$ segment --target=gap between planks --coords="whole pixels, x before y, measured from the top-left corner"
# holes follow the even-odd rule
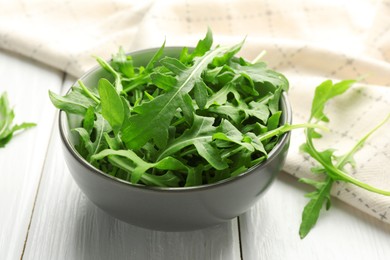
[[[50,139],[46,148],[46,151],[44,160],[41,168],[40,175],[37,187],[35,194],[33,205],[30,216],[29,221],[28,227],[26,232],[26,236],[24,242],[22,251],[20,259],[22,260],[24,256],[25,251],[28,240],[30,230],[32,221],[34,216],[34,213],[38,196],[40,190],[42,178],[48,155],[49,148],[53,141],[53,140],[55,133],[55,128],[57,123],[58,111],[56,111],[55,115],[54,115],[50,133]],[[67,73],[63,73],[61,83],[61,91],[64,86],[65,81]]]

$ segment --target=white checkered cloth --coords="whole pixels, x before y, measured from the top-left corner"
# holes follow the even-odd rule
[[[122,46],[128,51],[152,47],[159,47],[166,38],[168,45],[182,45],[191,46],[204,36],[208,26],[213,30],[215,43],[224,44],[236,43],[247,37],[241,56],[252,59],[263,50],[267,51],[265,58],[269,65],[288,76],[291,86],[289,93],[294,113],[294,123],[307,121],[314,88],[325,79],[339,80],[365,78],[351,90],[332,101],[326,109],[330,119],[331,132],[318,142],[319,147],[335,147],[341,152],[346,151],[363,135],[390,113],[390,0],[357,0],[352,3],[347,0],[326,0],[308,1],[292,0],[287,4],[282,0],[232,0],[208,1],[204,0],[148,1],[91,0],[79,1],[74,0],[62,1],[35,0],[3,1],[0,10],[0,48],[11,50],[55,67],[77,77],[96,64],[92,54],[108,58]],[[381,188],[390,190],[390,131],[388,123],[377,132],[356,155],[357,167],[350,172],[355,178]],[[371,193],[349,184],[337,183],[332,191],[333,195],[349,204],[390,224],[390,198]],[[309,177],[313,161],[301,154],[298,148],[304,141],[303,131],[294,131],[292,137],[290,150],[284,170],[297,177]]]

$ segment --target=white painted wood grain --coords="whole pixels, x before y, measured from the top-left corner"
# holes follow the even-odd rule
[[[38,126],[15,136],[5,148],[0,148],[0,259],[17,259],[21,256],[32,211],[35,197],[45,158],[54,119],[55,110],[50,103],[48,96],[48,88],[58,92],[62,83],[62,73],[16,55],[1,51],[0,56],[0,93],[6,91],[16,114],[15,123],[19,123],[23,121],[36,122]]]
[[[221,226],[192,232],[163,232],[144,229],[127,224],[117,220],[98,209],[84,196],[76,185],[66,167],[61,150],[57,129],[52,138],[48,155],[46,162],[25,252],[23,259],[165,259],[173,260],[178,259],[212,259],[231,260],[240,259],[240,252],[238,230],[236,220]],[[72,80],[68,80],[66,84],[70,84]]]
[[[308,187],[297,182],[295,178],[287,174],[282,173],[272,187],[259,202],[248,212],[240,218],[240,224],[243,259],[250,260],[265,259],[269,260],[278,259],[352,259],[356,260],[365,259],[390,259],[390,225],[383,223],[334,198],[332,208],[327,212],[323,212],[315,227],[304,240],[300,239],[298,233],[302,210],[307,201],[303,194],[309,191]]]

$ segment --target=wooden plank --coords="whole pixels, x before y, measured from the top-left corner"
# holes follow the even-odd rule
[[[295,178],[287,174],[282,173],[271,188],[265,195],[259,203],[244,215],[240,217],[240,225],[243,259],[333,259],[389,259],[390,252],[388,244],[390,234],[390,226],[370,216],[335,199],[330,210],[323,212],[317,224],[304,240],[300,239],[298,233],[302,210],[307,201],[303,194],[309,191],[308,187],[297,182]]]
[[[38,126],[20,134],[16,134],[9,144],[4,148],[0,148],[0,255],[0,259],[17,259],[21,256],[37,190],[45,158],[54,120],[55,110],[50,103],[47,92],[49,88],[56,92],[61,88],[63,74],[58,71],[13,54],[1,51],[0,56],[0,93],[6,91],[16,114],[15,123],[26,121],[36,122]]]
[[[163,232],[144,229],[127,224],[117,220],[98,209],[84,196],[74,182],[66,167],[61,150],[59,137],[57,131],[52,137],[50,148],[46,162],[27,244],[24,259],[181,259],[240,259],[240,251],[237,220],[220,226],[192,232]],[[68,79],[67,86],[74,80]]]

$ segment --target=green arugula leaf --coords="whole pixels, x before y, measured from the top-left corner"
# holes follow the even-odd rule
[[[334,85],[331,80],[326,80],[317,87],[315,91],[315,95],[312,102],[310,121],[314,119],[320,120],[325,122],[329,122],[329,119],[325,115],[323,111],[326,103],[328,101],[336,96],[340,95],[349,89],[356,81],[354,80],[348,80],[342,81]]]
[[[113,70],[121,72],[125,76],[128,78],[134,77],[135,73],[133,64],[133,60],[131,56],[127,56],[125,53],[124,48],[120,47],[118,52],[114,56],[113,54],[112,64]]]
[[[178,160],[172,157],[166,157],[159,161],[155,163],[149,163],[140,158],[136,153],[130,150],[118,150],[106,149],[96,154],[91,157],[92,161],[99,160],[109,156],[118,156],[123,157],[131,161],[134,165],[130,172],[131,180],[132,183],[138,183],[142,176],[148,170],[153,167],[157,169],[166,170],[187,170],[186,166]]]
[[[85,114],[88,108],[92,106],[94,107],[98,104],[88,96],[85,93],[81,88],[82,87],[73,86],[70,92],[64,96],[60,96],[49,90],[49,96],[53,105],[67,113],[83,115]]]
[[[95,154],[106,148],[107,144],[104,137],[105,133],[109,133],[111,130],[111,128],[101,114],[95,112],[93,118],[96,114],[96,119],[93,124],[93,129],[88,129],[81,127],[72,129],[72,131],[77,132],[81,138],[82,142],[76,148],[81,155],[85,155],[83,157],[87,159],[87,161],[91,162],[90,158]],[[88,112],[85,117],[92,117]],[[89,120],[91,119],[86,119]]]
[[[191,54],[188,54],[188,48],[183,48],[182,52],[180,56],[180,61],[186,64],[192,62],[195,57],[199,57],[204,55],[205,53],[211,49],[213,43],[213,39],[211,30],[212,29],[208,28],[206,35],[204,39],[198,41],[197,45]]]
[[[158,87],[166,91],[173,89],[171,88],[177,84],[177,79],[174,77],[170,75],[164,74],[159,72],[155,72],[150,75],[153,84],[154,84]]]
[[[268,82],[272,84],[275,88],[279,88],[279,87],[283,90],[287,91],[289,85],[288,81],[285,76],[279,73],[272,70],[268,69],[265,63],[259,62],[260,63],[251,64],[243,66],[238,63],[230,63],[231,69],[237,74],[244,75],[248,79],[254,82],[263,83]]]
[[[119,95],[112,85],[108,80],[103,78],[99,80],[98,87],[99,94],[101,103],[102,115],[106,119],[113,129],[116,135],[121,128],[125,117],[124,108],[121,97]]]
[[[237,89],[234,81],[232,81],[225,85],[218,91],[208,98],[205,108],[209,108],[212,104],[219,105],[223,105],[227,103],[228,97],[229,94],[232,93],[237,101],[240,100],[241,95],[240,94]]]
[[[13,109],[10,106],[8,99],[7,93],[5,92],[0,95],[0,148],[5,147],[5,146],[12,138],[15,133],[16,132],[36,126],[36,124],[34,123],[25,123],[14,125],[13,124],[14,117],[15,117]]]
[[[328,210],[330,206],[330,192],[333,182],[333,181],[330,177],[328,180],[322,183],[317,183],[315,184],[317,191],[313,192],[306,195],[310,200],[305,207],[302,214],[302,223],[299,230],[299,235],[302,240],[309,232],[313,228],[317,221],[320,213],[320,210],[326,202]],[[309,184],[313,184],[313,182],[310,182],[306,179],[301,179],[301,181]]]

